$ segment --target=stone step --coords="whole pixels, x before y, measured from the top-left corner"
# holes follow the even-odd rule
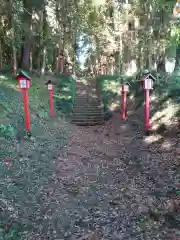
[[[100,111],[95,111],[97,112],[93,111],[88,111],[90,112],[86,111],[76,111],[72,113],[74,117],[75,116],[101,116],[104,114]]]
[[[100,103],[94,104],[89,104],[87,101],[86,104],[81,104],[81,102],[80,102],[77,104],[76,105],[77,101],[74,105],[74,108],[78,107],[83,108],[99,108],[97,109],[102,108],[102,105]]]
[[[91,120],[87,121],[72,121],[72,123],[77,125],[80,126],[89,126],[100,125],[104,124],[105,121],[104,120],[100,121],[94,121]]]
[[[100,105],[100,101],[96,101],[90,102],[88,100],[88,104],[91,106],[99,106]]]
[[[92,115],[87,116],[89,115],[73,115],[72,119],[75,120],[79,121],[83,120],[81,121],[90,120],[101,121],[103,118],[103,116],[101,115],[98,116]]]
[[[77,111],[73,113],[73,116],[83,116],[81,115],[88,116],[102,116],[102,113],[100,111],[96,112],[92,111],[94,112],[91,111],[83,112],[78,111],[80,112]]]

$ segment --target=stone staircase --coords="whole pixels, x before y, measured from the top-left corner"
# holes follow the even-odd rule
[[[86,84],[82,82],[83,81],[77,79],[76,82],[76,102],[74,106],[73,111],[72,123],[73,123],[77,125],[84,126],[90,125],[88,126],[104,124],[104,121],[103,110],[101,101],[100,96],[97,92],[96,86],[96,82],[94,79],[88,82],[90,84]]]

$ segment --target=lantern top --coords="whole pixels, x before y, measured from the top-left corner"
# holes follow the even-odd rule
[[[156,80],[155,77],[154,78],[152,74],[148,74],[146,75],[142,78],[147,79],[152,79],[154,82]]]
[[[128,82],[124,82],[123,85],[127,85],[131,87],[131,86]]]
[[[155,76],[154,78],[152,74],[148,73],[149,74],[145,74],[141,77],[141,81],[145,79],[152,79],[154,82],[156,80]]]
[[[31,79],[27,73],[25,71],[21,70],[20,70],[18,75],[15,77],[21,76],[25,78],[30,81]]]
[[[55,85],[53,81],[52,80],[48,80],[45,84],[45,85],[49,85],[50,84]]]

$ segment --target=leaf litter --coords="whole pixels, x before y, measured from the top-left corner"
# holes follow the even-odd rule
[[[19,150],[13,158],[11,167],[0,172],[1,184],[0,213],[1,219],[0,234],[6,239],[10,232],[24,240],[40,239],[44,240],[48,239],[93,240],[110,239],[114,240],[123,239],[148,239],[152,240],[173,239],[178,236],[180,223],[179,174],[179,162],[171,152],[163,151],[160,143],[146,144],[141,133],[142,123],[135,114],[125,123],[121,122],[119,114],[114,114],[112,121],[107,122],[104,126],[100,126],[88,128],[68,125],[64,121],[64,126],[57,129],[58,123],[53,127],[43,122],[42,126],[38,125],[34,131],[41,134],[33,139],[25,139],[19,143]],[[59,126],[63,122],[59,118]],[[62,139],[63,144],[59,144]],[[11,146],[16,147],[16,143]]]

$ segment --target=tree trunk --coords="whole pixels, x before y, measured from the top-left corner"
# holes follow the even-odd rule
[[[23,56],[21,65],[21,69],[22,67],[23,69],[28,71],[30,69],[29,65],[30,67],[30,60],[29,62],[30,58],[30,45],[29,40],[28,38],[24,38],[26,39],[23,47]]]
[[[22,53],[20,67],[24,69],[25,70],[29,71],[30,67],[30,50],[31,34],[32,16],[32,9],[28,4],[30,3],[26,0],[23,0],[23,4],[24,8],[25,9],[28,11],[24,11],[23,15],[24,25],[24,29],[23,33],[22,40],[24,40],[24,45],[22,47]]]
[[[15,77],[17,70],[17,52],[15,44],[15,29],[14,20],[14,16],[13,9],[12,0],[9,0],[9,5],[10,21],[12,29],[12,45],[13,61],[13,74]]]

